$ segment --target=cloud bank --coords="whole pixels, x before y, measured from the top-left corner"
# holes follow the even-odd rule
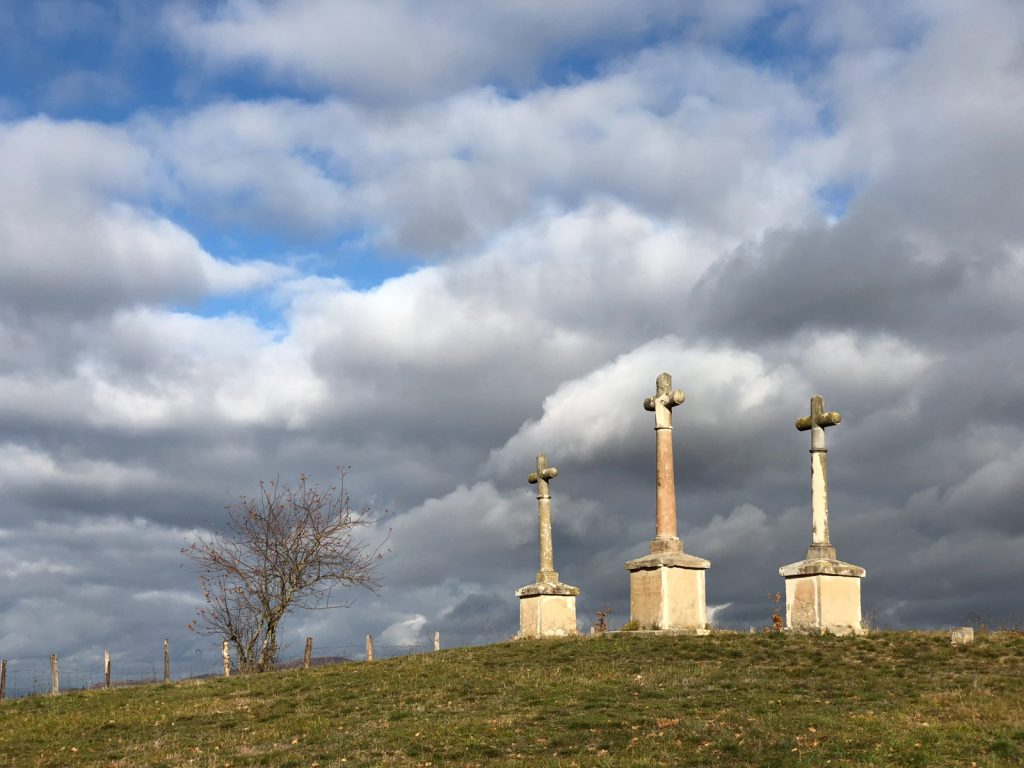
[[[223,506],[264,478],[308,473],[326,484],[346,465],[353,499],[387,511],[372,537],[390,536],[382,592],[358,594],[345,612],[292,617],[287,640],[358,655],[367,632],[399,645],[495,640],[516,631],[515,588],[532,580],[536,562],[535,502],[525,478],[540,450],[561,470],[553,484],[555,563],[564,580],[582,587],[581,619],[609,605],[613,624],[629,618],[625,560],[642,553],[653,532],[653,424],[641,404],[664,369],[688,397],[674,415],[680,528],[688,550],[713,561],[706,588],[719,625],[744,628],[769,622],[779,566],[801,557],[810,535],[806,437],[791,427],[816,392],[845,418],[829,435],[833,539],[841,558],[865,566],[864,609],[881,626],[945,626],[976,617],[1019,624],[1024,532],[1018,504],[1024,472],[1024,213],[1019,192],[1024,74],[1019,7],[997,2],[865,7],[743,4],[729,15],[715,4],[655,4],[643,15],[615,3],[519,4],[515,9],[319,4],[225,2],[205,9],[183,3],[113,22],[130,61],[136,36],[158,32],[173,63],[173,87],[120,70],[138,104],[115,118],[58,111],[45,100],[68,94],[85,64],[100,73],[124,60],[86,62],[65,42],[66,71],[40,75],[36,96],[11,89],[0,116],[0,333],[0,652],[26,669],[54,649],[85,664],[115,640],[158,653],[169,635],[179,664],[214,664],[215,654],[185,630],[199,589],[177,555],[190,530],[218,524]],[[75,33],[19,10],[0,29],[73,42]]]

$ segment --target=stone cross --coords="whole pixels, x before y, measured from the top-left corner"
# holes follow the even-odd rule
[[[824,444],[824,428],[841,423],[841,415],[837,412],[824,412],[823,398],[819,395],[813,395],[810,402],[810,415],[796,420],[795,425],[799,431],[811,430],[811,450],[812,543],[808,550],[807,559],[836,559],[836,552],[829,539],[828,516],[827,450]]]
[[[656,395],[644,399],[644,409],[655,412],[656,450],[656,537],[651,546],[652,552],[681,551],[681,544],[678,538],[677,529],[671,409],[684,402],[685,396],[682,390],[672,390],[672,376],[662,372],[656,379]]]
[[[537,494],[539,523],[540,569],[536,575],[537,583],[559,584],[559,574],[554,570],[551,522],[551,499],[548,481],[556,477],[558,473],[557,468],[548,466],[547,454],[541,453],[536,456],[536,471],[529,474],[528,483],[537,485]]]

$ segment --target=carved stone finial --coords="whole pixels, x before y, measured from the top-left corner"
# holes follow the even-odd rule
[[[528,479],[529,484],[538,484],[538,498],[542,495],[549,496],[548,480],[557,477],[558,472],[557,468],[548,466],[548,460],[546,454],[542,453],[537,455],[536,460],[536,471],[529,474]]]
[[[655,411],[656,423],[655,429],[671,429],[671,409],[685,401],[685,395],[682,390],[672,390],[672,376],[666,372],[664,372],[657,377],[656,384],[656,395],[644,399],[644,408],[649,411]]]

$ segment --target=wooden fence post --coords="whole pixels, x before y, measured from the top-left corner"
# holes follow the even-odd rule
[[[170,682],[170,668],[169,645],[168,639],[164,639],[164,663],[163,682],[166,683]]]
[[[6,696],[6,683],[7,663],[7,659],[0,659],[0,701],[4,700]]]
[[[55,653],[50,655],[51,687],[51,695],[55,695],[59,694],[58,655]]]
[[[225,677],[230,677],[230,672],[231,664],[228,641],[224,640],[222,647],[223,671]]]
[[[440,651],[440,632],[435,630],[434,637],[434,651]]]
[[[104,685],[109,690],[111,682],[111,670],[109,650],[104,650]]]
[[[373,661],[373,636],[368,634],[366,637],[366,661]]]
[[[303,661],[303,669],[309,669],[311,664],[313,637],[307,637],[305,647]]]

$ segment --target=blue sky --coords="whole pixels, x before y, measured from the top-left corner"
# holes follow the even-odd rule
[[[10,3],[0,7],[0,485],[0,654],[27,664],[41,647],[89,660],[119,637],[143,646],[152,632],[192,660],[205,641],[184,630],[199,596],[195,576],[179,566],[180,545],[262,478],[307,473],[324,482],[343,464],[355,499],[388,510],[392,552],[383,564],[384,589],[340,613],[291,616],[288,641],[344,645],[372,632],[394,645],[456,634],[470,643],[516,631],[514,591],[535,573],[535,509],[526,477],[542,450],[561,471],[553,486],[556,569],[580,588],[581,627],[604,604],[625,622],[629,589],[622,563],[644,552],[653,529],[653,442],[642,402],[663,370],[688,394],[675,416],[680,529],[688,551],[711,560],[707,597],[719,625],[744,628],[769,621],[778,568],[803,556],[810,530],[805,437],[791,427],[816,392],[844,418],[829,435],[833,538],[841,558],[866,568],[864,607],[884,627],[947,627],[971,616],[1021,622],[1022,529],[1024,286],[1022,11],[1016,2],[649,2],[637,5],[605,0],[498,4],[225,0],[212,3]]]

